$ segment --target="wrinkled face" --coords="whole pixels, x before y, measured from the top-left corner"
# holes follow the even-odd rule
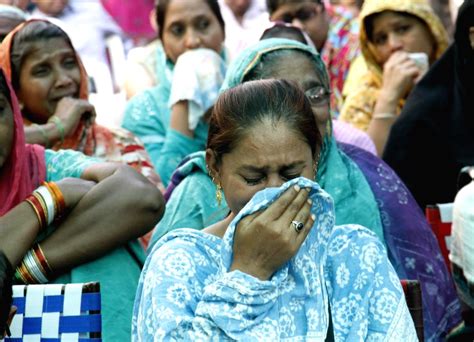
[[[204,0],[172,0],[168,6],[162,30],[162,40],[164,49],[167,56],[175,63],[179,56],[188,50],[199,48],[208,48],[220,53],[224,39],[224,33],[217,18]]]
[[[377,15],[373,20],[372,42],[375,47],[377,62],[382,66],[395,51],[403,51],[411,53],[418,52],[422,52],[427,54],[432,63],[435,51],[435,40],[428,28],[422,21],[410,16],[403,15],[392,11],[386,11]]]
[[[301,53],[295,53],[290,55],[280,57],[274,67],[266,75],[270,74],[272,78],[290,80],[296,82],[305,92],[308,96],[308,91],[323,86],[322,80],[317,73],[314,64],[309,57]],[[322,136],[324,137],[326,133],[326,127],[327,123],[330,118],[329,100],[315,105],[312,102],[312,107],[318,127]],[[297,69],[294,65],[298,65]]]
[[[289,180],[301,176],[314,180],[314,161],[310,146],[294,131],[289,129],[285,123],[272,123],[267,120],[249,129],[231,152],[223,155],[220,165],[214,168],[215,162],[212,158],[209,164],[217,182],[222,186],[226,200],[231,211],[236,215],[257,192],[268,187],[278,187]]]
[[[0,93],[0,169],[1,169],[10,155],[13,143],[14,131],[13,114],[12,109],[7,97],[2,93]]]
[[[310,0],[304,0],[306,1],[292,2],[283,4],[272,14],[270,19],[273,21],[282,21],[293,25],[307,32],[307,33],[319,51],[322,49],[327,38],[329,26],[325,17],[324,7],[322,4],[316,3]]]
[[[469,38],[471,47],[474,51],[474,26],[472,26],[471,28],[470,26],[469,33]]]
[[[25,59],[20,71],[18,97],[20,102],[23,106],[23,111],[31,121],[38,123],[45,123],[54,113],[58,103],[63,97],[71,97],[78,98],[79,94],[81,75],[75,53],[71,46],[63,38],[52,38],[40,42],[32,43],[34,50]]]
[[[248,9],[249,9],[251,2],[251,0],[225,0],[225,2],[234,14],[236,16],[243,16]]]
[[[50,16],[56,16],[60,15],[68,4],[69,0],[34,0],[33,3],[35,3],[39,10],[44,13]]]

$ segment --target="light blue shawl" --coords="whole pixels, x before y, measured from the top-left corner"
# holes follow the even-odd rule
[[[417,341],[416,333],[399,280],[388,260],[385,249],[378,238],[366,228],[356,225],[334,226],[335,220],[332,198],[315,183],[303,178],[297,178],[278,188],[269,188],[257,193],[231,223],[223,238],[190,229],[179,229],[169,234],[154,247],[148,258],[141,276],[135,302],[131,341],[171,340],[204,340],[278,341],[282,339],[325,341],[331,312],[335,341]],[[311,212],[318,218],[297,254],[279,269],[269,280],[263,281],[239,271],[229,271],[232,262],[234,235],[240,220],[246,216],[266,208],[284,193],[287,189],[295,184],[310,189],[310,197],[313,201]]]

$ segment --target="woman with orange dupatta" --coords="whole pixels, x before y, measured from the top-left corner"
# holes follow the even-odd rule
[[[108,161],[121,162],[134,167],[162,190],[163,188],[159,177],[154,170],[150,159],[141,142],[131,133],[123,129],[109,129],[98,125],[94,122],[95,112],[94,107],[87,101],[88,95],[87,74],[67,34],[57,26],[45,20],[30,20],[20,25],[7,36],[0,47],[0,63],[18,96],[25,126],[26,142],[42,145],[53,150],[68,149],[79,151],[87,155],[102,158]]]

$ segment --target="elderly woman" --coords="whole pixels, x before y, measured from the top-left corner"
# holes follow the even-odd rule
[[[166,186],[174,169],[187,154],[204,149],[208,127],[203,117],[216,98],[225,73],[226,65],[226,55],[223,46],[225,36],[224,24],[217,0],[164,0],[158,2],[156,9],[157,22],[161,44],[158,48],[158,57],[156,75],[160,76],[156,86],[137,95],[128,102],[122,126],[136,134],[145,144],[146,149],[150,154],[154,165]]]
[[[379,158],[354,146],[336,143],[332,134],[329,118],[328,79],[322,60],[314,49],[294,41],[283,39],[267,39],[244,51],[230,66],[224,86],[232,87],[249,80],[272,78],[281,78],[296,81],[310,97],[317,123],[324,138],[316,179],[322,188],[333,197],[336,213],[336,225],[357,223],[369,228],[387,245],[389,256],[400,278],[420,279],[423,287],[423,300],[425,313],[425,337],[443,335],[459,321],[459,306],[450,275],[440,256],[439,247],[423,214],[406,188],[393,171]],[[152,244],[169,231],[183,227],[201,229],[224,218],[229,210],[224,198],[220,204],[214,199],[218,184],[213,183],[207,171],[203,153],[197,153],[189,157],[189,161],[184,163],[173,176],[172,183],[167,194],[169,198],[165,215],[158,225],[152,238]],[[440,300],[447,303],[445,309],[439,306]]]
[[[50,22],[41,20],[31,20],[16,27],[5,39],[0,47],[0,63],[18,96],[25,125],[26,142],[33,144],[39,144],[51,149],[72,149],[90,156],[102,158],[110,162],[119,162],[130,165],[139,171],[160,188],[161,182],[154,169],[142,143],[131,133],[123,129],[110,129],[99,125],[94,122],[95,108],[88,100],[88,77],[80,59],[68,36],[62,29]]]
[[[422,78],[428,67],[441,56],[447,46],[447,35],[444,28],[427,0],[367,0],[364,4],[360,15],[361,19],[360,39],[361,47],[368,69],[357,91],[348,95],[341,112],[340,119],[350,123],[356,127],[365,131],[371,136],[377,148],[378,154],[382,154],[391,127],[400,113],[406,98],[416,83]]]
[[[180,229],[167,236],[154,247],[144,268],[137,294],[133,328],[133,341],[146,341],[154,339],[201,340],[244,340],[249,341],[289,339],[324,339],[331,335],[337,340],[349,340],[354,338],[416,341],[416,333],[397,277],[378,238],[364,227],[353,225],[335,226],[333,204],[329,195],[313,182],[322,141],[317,129],[310,102],[295,84],[280,79],[249,82],[224,92],[219,98],[212,112],[206,156],[209,171],[222,190],[230,209],[227,217],[202,231]]]

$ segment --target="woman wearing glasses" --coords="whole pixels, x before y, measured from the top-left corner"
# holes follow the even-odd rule
[[[386,244],[389,257],[399,277],[407,279],[423,279],[423,301],[425,312],[425,336],[432,337],[443,334],[459,321],[459,305],[451,279],[443,261],[437,258],[440,253],[438,245],[421,211],[406,188],[393,171],[379,158],[355,146],[335,143],[329,118],[328,77],[321,58],[312,48],[298,42],[285,39],[267,39],[244,51],[231,65],[226,76],[224,87],[234,87],[246,81],[273,78],[288,79],[298,83],[310,99],[317,124],[324,140],[319,159],[316,181],[334,200],[337,225],[353,223],[368,227]],[[188,161],[181,165],[174,174],[167,194],[168,200],[165,215],[155,230],[149,249],[165,234],[178,228],[186,227],[200,230],[224,219],[230,211],[225,198],[215,199],[222,185],[210,176],[206,166],[204,152],[199,152],[188,157]],[[263,176],[258,174],[250,180],[257,181]],[[285,177],[292,178],[291,170],[287,170]],[[439,310],[439,300],[447,305]]]
[[[307,32],[317,49],[320,53],[328,71],[332,93],[331,100],[331,108],[333,117],[337,118],[342,104],[342,91],[347,74],[352,60],[356,58],[359,54],[359,42],[358,38],[359,30],[359,26],[356,19],[352,13],[341,6],[332,6],[321,0],[305,0],[301,1],[281,0],[266,0],[271,21],[282,21],[293,25]]]

